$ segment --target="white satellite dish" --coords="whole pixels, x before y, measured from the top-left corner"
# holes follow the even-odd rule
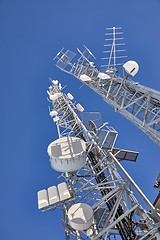
[[[123,66],[123,67],[128,74],[132,76],[135,76],[137,73],[139,69],[139,64],[138,66],[137,62],[130,60],[132,61],[127,61]]]
[[[49,93],[49,96],[50,100],[54,102],[55,101],[60,97],[62,96],[62,93],[58,93],[60,92],[52,94]]]
[[[50,111],[50,116],[52,117],[56,117],[58,114],[58,112],[54,110]]]
[[[103,80],[107,80],[112,78],[107,74],[102,72],[101,72],[99,72],[98,77],[99,78]]]
[[[71,206],[68,211],[68,217],[69,223],[72,228],[76,230],[80,230],[81,231],[89,229],[90,227],[93,223],[93,211],[92,207],[87,204],[83,203],[78,203]]]
[[[92,79],[90,77],[85,74],[83,74],[80,76],[80,80],[84,81],[82,82],[91,81]]]

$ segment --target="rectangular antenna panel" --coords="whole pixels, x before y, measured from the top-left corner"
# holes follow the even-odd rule
[[[99,131],[98,129],[97,136],[96,134],[98,141],[97,140],[98,144],[100,144],[102,147],[110,149],[110,148],[112,149],[116,140],[118,133],[115,131],[111,131],[100,129]]]
[[[65,69],[65,68],[72,60],[76,55],[76,54],[69,50],[67,50],[59,59],[56,64],[57,67],[61,69]]]
[[[51,205],[55,203],[60,201],[58,191],[56,186],[52,186],[48,188],[48,193],[50,206]]]
[[[47,190],[44,189],[38,192],[38,209],[41,209],[49,205],[48,198]]]
[[[70,198],[71,196],[66,183],[64,182],[59,184],[58,184],[57,188],[58,186],[58,188],[60,200],[62,201]]]

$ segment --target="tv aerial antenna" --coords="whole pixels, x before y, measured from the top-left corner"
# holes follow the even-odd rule
[[[120,27],[115,27],[111,28],[106,28],[107,31],[105,35],[106,36],[105,40],[106,44],[104,44],[105,49],[103,52],[104,55],[105,53],[105,57],[101,58],[107,63],[103,65],[101,65],[101,68],[103,68],[103,71],[107,71],[108,73],[112,68],[115,72],[117,71],[117,67],[123,65],[124,63],[123,61],[119,62],[128,56],[124,55],[125,51],[126,51],[124,48],[125,44],[123,41],[123,35],[122,28]]]
[[[70,93],[66,94],[62,92],[62,87],[57,80],[53,80],[47,92],[52,105],[50,111],[50,115],[57,127],[58,139],[50,143],[47,150],[51,167],[55,170],[61,173],[61,177],[62,181],[56,186],[51,186],[38,192],[38,207],[42,212],[55,210],[60,208],[63,213],[63,224],[65,232],[65,239],[85,240],[87,239],[96,240],[100,239],[105,240],[121,239],[126,240],[130,239],[149,240],[156,240],[160,239],[160,216],[158,211],[153,206],[122,166],[120,161],[125,160],[136,161],[138,154],[137,152],[115,148],[115,143],[118,133],[114,128],[103,122],[99,113],[88,113],[84,112],[84,107],[79,103],[73,102],[74,96]],[[140,199],[141,204],[137,201],[135,194]],[[81,114],[83,121],[80,117]]]
[[[102,53],[109,54],[102,59],[107,62],[101,66],[102,70],[99,70],[94,62],[95,58],[92,52],[85,46],[83,52],[77,49],[80,56],[76,59],[76,53],[69,50],[65,51],[60,51],[58,56],[53,59],[58,59],[56,66],[62,70],[74,76],[101,96],[105,102],[106,102],[115,109],[115,111],[120,113],[138,127],[154,141],[158,144],[160,144],[160,92],[142,85],[130,79],[138,73],[139,68],[138,64],[132,60],[125,62],[123,61],[127,56],[123,54],[125,52],[122,34],[121,28],[112,27],[114,28],[107,28],[106,39],[107,44],[104,45],[107,49]],[[122,76],[119,76],[120,69],[123,71]]]

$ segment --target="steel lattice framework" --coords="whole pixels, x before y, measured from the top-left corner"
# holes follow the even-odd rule
[[[123,33],[117,28],[112,28],[107,30],[111,31],[105,35],[110,38],[104,39],[110,41],[109,43],[103,46],[108,47],[111,49],[103,52],[106,54],[110,54],[106,58],[102,58],[108,60],[108,64],[102,66],[104,71],[100,71],[92,61],[95,57],[85,45],[83,53],[78,49],[77,49],[80,56],[77,60],[73,61],[73,57],[75,59],[76,54],[70,50],[64,51],[63,49],[54,57],[58,59],[56,66],[62,70],[74,76],[82,82],[88,86],[101,96],[107,103],[133,123],[138,127],[145,133],[154,141],[158,144],[160,144],[160,92],[144,86],[134,81],[129,78],[129,74],[123,77],[120,77],[117,70],[119,65],[123,64],[116,63],[117,59],[122,59],[126,57],[119,55],[126,50],[120,48],[125,44],[120,42],[123,38],[118,37]],[[106,73],[106,77],[104,74],[101,73]],[[116,49],[119,47],[120,49]]]
[[[42,211],[53,210],[57,208],[61,208],[63,212],[63,223],[65,231],[66,240],[73,239],[81,240],[88,239],[96,240],[99,239],[119,239],[119,237],[124,240],[131,239],[138,239],[153,240],[160,239],[160,215],[124,169],[118,160],[118,155],[121,151],[121,150],[114,152],[114,144],[118,133],[114,128],[110,127],[105,123],[101,126],[97,128],[93,121],[89,120],[90,126],[89,130],[87,126],[87,122],[81,120],[77,109],[77,105],[71,101],[67,94],[61,93],[61,86],[58,82],[53,80],[53,84],[49,88],[48,93],[52,103],[51,115],[56,112],[56,116],[54,115],[53,121],[56,123],[59,137],[60,138],[64,136],[75,136],[85,141],[87,145],[87,154],[86,163],[84,167],[77,171],[64,173],[61,175],[65,180],[71,195],[70,199],[65,200],[43,208]],[[74,230],[68,223],[68,210],[74,203],[83,202],[89,204],[92,208],[94,212],[94,221],[90,229],[83,231]],[[100,131],[105,133],[103,140],[98,137]],[[136,198],[134,193],[140,198],[142,203],[140,204]],[[56,99],[51,97],[58,93]]]

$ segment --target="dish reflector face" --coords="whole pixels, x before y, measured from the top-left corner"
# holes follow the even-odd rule
[[[139,65],[134,61],[127,61],[123,66],[123,67],[128,74],[132,76],[135,76],[137,73],[139,69]]]
[[[83,74],[80,76],[80,80],[85,81],[83,82],[90,81],[91,81],[91,78],[85,74]]]
[[[103,80],[107,79],[105,80],[107,80],[111,78],[108,74],[102,72],[101,71],[98,75],[99,78]]]
[[[93,209],[87,204],[82,203],[78,203],[71,206],[68,211],[68,215],[69,223],[72,228],[76,230],[87,230],[92,225],[93,221]]]
[[[56,117],[58,114],[58,112],[53,110],[53,111],[50,112],[50,116],[52,117]]]
[[[49,96],[50,98],[50,100],[55,101],[60,97],[63,95],[60,93],[56,93],[54,94],[53,94]]]

